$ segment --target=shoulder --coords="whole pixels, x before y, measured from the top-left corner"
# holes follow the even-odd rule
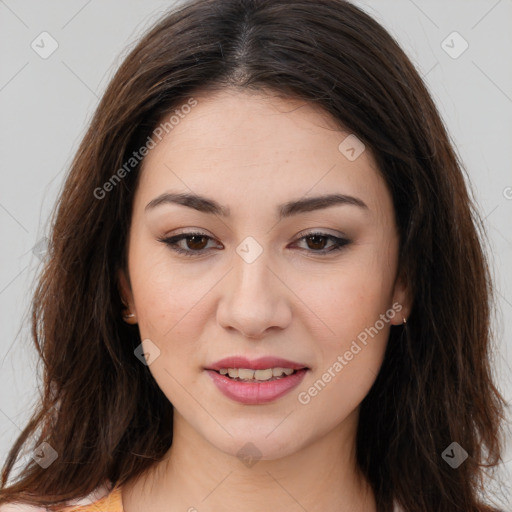
[[[98,487],[85,497],[69,501],[61,507],[62,512],[98,512],[99,509],[106,512],[123,512],[121,494],[121,488],[118,486],[113,487],[109,481]],[[0,505],[0,512],[47,512],[48,508],[18,503],[11,503]]]

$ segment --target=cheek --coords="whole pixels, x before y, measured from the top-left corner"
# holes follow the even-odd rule
[[[314,288],[308,296],[312,301],[313,309],[327,327],[317,332],[315,338],[316,364],[311,374],[298,391],[303,392],[301,404],[307,403],[312,418],[322,416],[333,425],[342,420],[355,410],[367,394],[373,384],[381,366],[388,340],[390,324],[385,312],[389,310],[390,290],[389,280],[385,279],[376,271],[372,273],[367,266],[365,271],[340,273],[322,290],[320,286]],[[330,411],[326,417],[325,411],[327,407]]]
[[[204,311],[204,297],[208,290],[215,282],[213,278],[207,274],[201,278],[186,275],[178,268],[170,265],[170,259],[159,250],[153,254],[135,249],[131,261],[131,277],[134,300],[141,337],[152,339],[159,347],[162,352],[172,350],[175,354],[176,350],[191,353],[194,349],[194,339],[198,338],[198,333],[201,328]],[[178,340],[188,340],[188,343],[177,343]]]
[[[302,277],[302,284],[298,291],[298,295],[306,298],[305,302],[315,314],[316,323],[323,325],[322,334],[328,349],[333,346],[339,348],[357,336],[364,329],[374,325],[381,315],[389,309],[392,296],[392,273],[377,259],[372,258],[367,260],[353,261],[345,265],[341,264],[337,269],[331,268],[328,272]]]
[[[209,275],[194,279],[175,268],[169,268],[169,259],[164,257],[156,257],[134,251],[131,273],[132,288],[141,340],[149,339],[158,347],[159,355],[151,364],[149,368],[153,377],[170,402],[180,410],[186,411],[190,406],[190,396],[186,390],[195,385],[201,363],[198,340],[202,339],[201,333],[207,319],[205,295],[215,282]]]
[[[376,257],[368,250],[368,256],[347,261],[343,268],[330,272],[330,277],[316,275],[308,288],[307,303],[322,321],[323,328],[315,332],[316,365],[309,379],[301,388],[311,400],[312,411],[318,409],[318,415],[327,404],[336,404],[331,411],[333,421],[345,417],[359,405],[370,389],[380,369],[389,337],[390,323],[386,311],[390,310],[394,275],[386,260]],[[318,326],[320,322],[315,318],[308,327],[311,331],[314,325]],[[301,293],[306,294],[305,286]]]

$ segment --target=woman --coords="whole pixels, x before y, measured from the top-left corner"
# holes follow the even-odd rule
[[[484,466],[500,462],[503,400],[492,381],[489,361],[491,285],[479,234],[480,220],[465,187],[462,171],[435,107],[416,70],[388,33],[365,13],[343,0],[193,0],[162,19],[126,58],[105,93],[73,163],[56,211],[49,257],[33,303],[33,334],[45,365],[44,398],[6,460],[0,503],[20,502],[47,509],[137,511],[288,510],[443,512],[496,511],[484,501]],[[11,486],[5,484],[21,447],[36,434],[34,460]]]

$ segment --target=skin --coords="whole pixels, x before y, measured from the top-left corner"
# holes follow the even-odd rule
[[[391,197],[368,148],[352,162],[337,148],[349,133],[340,129],[329,116],[310,103],[274,95],[229,90],[194,96],[199,103],[146,156],[135,197],[128,246],[128,272],[119,272],[120,291],[139,325],[141,339],[149,339],[161,352],[148,367],[159,386],[174,406],[173,443],[164,460],[122,488],[124,511],[249,511],[269,509],[290,511],[377,511],[373,493],[355,465],[355,443],[359,406],[373,384],[381,365],[391,325],[401,324],[409,311],[409,300],[397,266],[398,240]],[[273,402],[261,405],[242,405],[222,395],[203,368],[231,354],[254,358],[271,355],[303,363],[310,368],[300,386]],[[305,405],[297,397],[313,385],[349,349],[353,340],[396,303],[402,308],[324,388]],[[368,206],[338,205],[277,220],[277,205],[301,198],[334,193],[353,195]],[[144,211],[147,204],[163,193],[172,191],[205,195],[231,210],[230,218],[204,213],[182,205],[166,204]],[[178,246],[189,251],[202,249],[202,255],[189,257],[177,253],[158,239],[197,230],[212,238],[205,241],[182,240]],[[321,249],[334,246],[328,238],[315,242],[302,237],[315,230],[351,240],[341,250],[321,255]],[[235,250],[248,235],[256,239],[263,252],[249,264]],[[259,450],[254,464],[249,466],[236,453],[250,442]]]

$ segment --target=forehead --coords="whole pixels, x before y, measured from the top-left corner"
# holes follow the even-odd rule
[[[356,159],[349,159],[343,151],[348,141],[353,146],[358,143],[353,134],[343,128],[327,113],[313,104],[294,98],[284,98],[271,93],[243,92],[228,89],[210,94],[195,95],[196,105],[180,116],[179,122],[150,150],[143,163],[139,185],[139,195],[147,202],[168,189],[214,196],[219,203],[229,205],[244,204],[248,198],[260,204],[271,202],[281,203],[292,198],[337,192],[361,197],[375,213],[384,214],[392,207],[390,196],[369,149],[365,149]]]

